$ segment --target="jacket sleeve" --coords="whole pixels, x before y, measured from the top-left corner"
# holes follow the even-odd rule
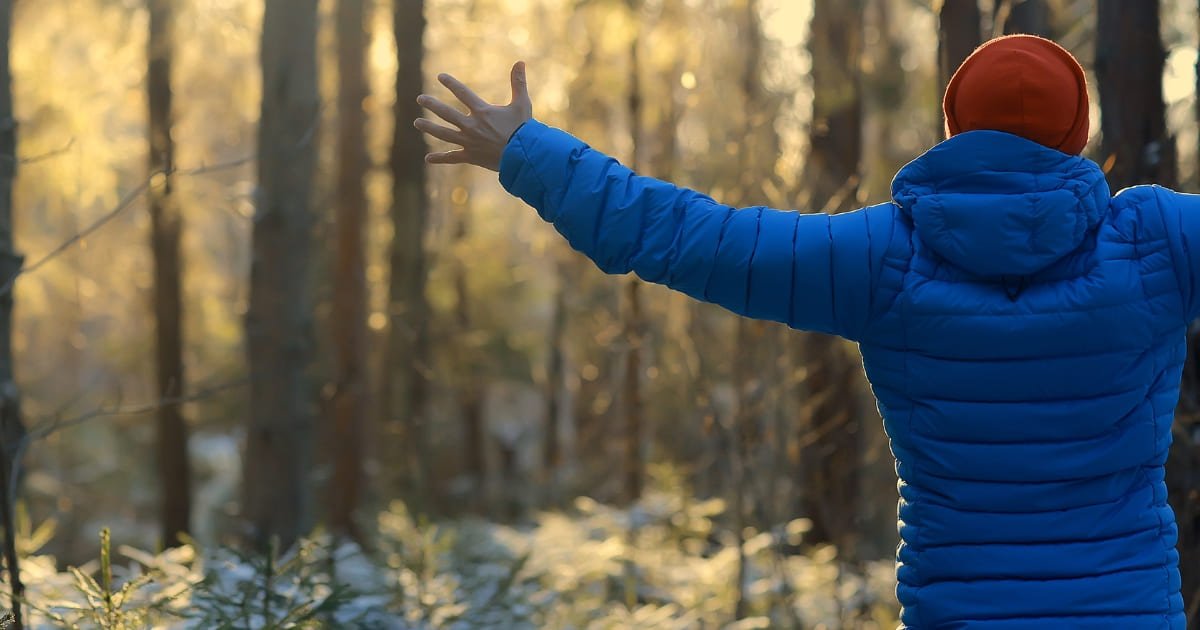
[[[872,317],[872,290],[882,262],[882,245],[890,236],[894,214],[891,204],[838,215],[808,214],[758,207],[735,209],[718,203],[706,195],[637,174],[568,134],[531,119],[510,140],[502,156],[499,178],[506,190],[531,205],[566,238],[571,246],[591,258],[603,272],[618,274],[632,271],[646,281],[661,284],[748,317],[782,322],[794,328],[836,334],[857,341]]]
[[[1153,188],[1161,213],[1163,226],[1171,252],[1182,298],[1183,315],[1186,322],[1191,322],[1200,316],[1200,195],[1180,193],[1166,188],[1155,186]]]

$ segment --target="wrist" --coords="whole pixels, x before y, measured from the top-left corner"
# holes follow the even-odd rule
[[[506,144],[511,142],[513,138],[525,125],[529,121],[527,120],[523,121],[511,132],[506,140]]]

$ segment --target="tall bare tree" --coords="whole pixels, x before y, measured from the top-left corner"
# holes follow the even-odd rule
[[[564,457],[563,433],[560,429],[560,422],[564,415],[571,416],[566,404],[566,372],[568,365],[564,347],[567,341],[568,309],[568,293],[573,290],[569,276],[571,265],[578,266],[580,262],[574,257],[566,257],[560,246],[552,250],[556,280],[549,325],[546,336],[545,380],[543,384],[545,401],[543,424],[542,464],[541,469],[544,504],[553,505],[561,499],[562,479],[562,468]]]
[[[414,100],[423,90],[422,62],[425,21],[423,0],[394,0],[394,26],[398,58],[395,107],[395,126],[390,161],[393,178],[393,197],[391,211],[393,238],[389,255],[388,324],[380,391],[380,407],[382,426],[398,427],[403,443],[395,452],[401,457],[411,498],[420,505],[429,477],[426,429],[423,415],[427,391],[427,337],[429,308],[425,294],[427,268],[424,241],[428,211],[426,175],[424,158],[427,148],[421,134],[406,122],[420,117],[422,113]]]
[[[1054,37],[1051,7],[1047,0],[1003,0],[997,3],[995,21],[1003,25],[1003,34],[1030,34],[1048,38]]]
[[[643,346],[646,328],[643,311],[640,279],[632,275],[623,281],[623,316],[625,350],[621,396],[622,408],[625,419],[625,437],[624,498],[632,503],[640,498],[645,484],[642,446],[644,410],[641,382],[643,370]],[[628,8],[635,23],[639,25],[629,44],[629,69],[627,106],[632,144],[628,166],[636,172],[641,168],[639,150],[641,146],[643,107],[643,97],[640,79],[641,71],[641,0],[627,0]]]
[[[563,373],[566,363],[563,348],[567,322],[567,286],[562,261],[556,260],[555,265],[558,282],[555,288],[551,314],[551,323],[547,333],[547,348],[545,394],[545,411],[543,435],[542,468],[549,498],[556,498],[559,483],[557,477],[562,460],[562,447],[559,426],[559,421],[563,407]]]
[[[263,89],[258,139],[258,187],[253,227],[249,306],[245,321],[250,383],[250,418],[243,467],[243,512],[250,526],[249,538],[260,547],[275,537],[284,548],[291,545],[312,523],[309,477],[312,459],[314,412],[312,390],[305,375],[312,356],[311,331],[312,299],[309,293],[309,255],[312,223],[310,197],[316,153],[314,140],[319,105],[315,56],[317,0],[266,0],[262,32],[261,58]]]
[[[149,109],[149,171],[162,174],[162,185],[150,189],[149,196],[151,227],[150,241],[154,262],[153,308],[156,328],[156,366],[158,395],[164,401],[157,412],[157,461],[160,490],[160,522],[162,542],[170,547],[181,543],[179,534],[190,532],[191,479],[187,445],[188,431],[179,400],[184,393],[184,375],[182,355],[182,264],[180,252],[182,216],[173,194],[174,147],[171,135],[172,118],[172,95],[170,80],[173,45],[173,17],[171,0],[149,0],[149,21],[147,90]]]
[[[1169,186],[1176,182],[1176,156],[1174,144],[1166,129],[1165,105],[1162,98],[1162,76],[1166,55],[1159,33],[1159,3],[1154,0],[1137,0],[1127,1],[1101,0],[1098,4],[1095,71],[1097,75],[1101,109],[1101,158],[1113,190],[1136,184],[1153,182]]]
[[[563,359],[564,387],[571,395],[570,403],[563,412],[573,425],[574,436],[571,442],[557,440],[564,453],[571,451],[580,455],[578,461],[560,460],[558,464],[580,476],[591,472],[596,459],[588,459],[589,453],[573,447],[583,444],[604,444],[602,474],[605,479],[612,477],[611,462],[620,456],[609,449],[616,441],[612,439],[612,410],[608,406],[602,409],[596,404],[598,399],[609,394],[615,362],[603,360],[611,354],[608,349],[585,343],[569,355],[564,355],[568,341],[581,336],[567,333],[587,319],[573,317],[573,313],[587,313],[593,317],[599,315],[606,323],[613,319],[610,284],[596,282],[596,273],[588,260],[579,256],[564,243],[555,242],[559,290],[562,294],[563,328],[547,342],[556,346]],[[567,114],[569,127],[584,137],[604,137],[605,126],[596,124],[609,118],[611,101],[597,89],[608,66],[601,52],[596,25],[601,21],[591,19],[594,9],[584,4],[574,18],[581,31],[575,42],[585,50],[575,76],[567,87],[571,106]],[[585,377],[588,366],[596,371]]]
[[[801,425],[801,460],[804,510],[815,523],[808,540],[815,543],[833,542],[848,556],[853,556],[862,421],[861,396],[861,359],[850,355],[843,343],[827,335],[808,334],[803,337],[800,352],[807,370],[805,411]],[[808,156],[808,188],[813,209],[837,213],[852,208],[857,202],[861,153],[863,105],[859,65],[863,48],[863,0],[815,0],[810,43],[814,97],[810,152]]]
[[[16,477],[19,470],[19,445],[25,438],[26,432],[21,415],[19,391],[16,384],[12,349],[13,297],[11,288],[0,294],[0,516],[4,529],[4,556],[11,588],[11,606],[16,630],[23,628],[21,604],[24,588],[20,575],[14,520]],[[0,0],[0,278],[13,279],[22,266],[23,257],[15,250],[12,199],[16,168],[17,122],[14,115],[10,63],[10,41],[13,0]]]
[[[732,496],[734,526],[739,539],[737,593],[734,618],[743,620],[750,612],[746,588],[749,564],[744,548],[749,512],[764,509],[765,492],[757,492],[756,478],[772,478],[784,471],[758,468],[764,461],[758,454],[765,432],[772,429],[767,421],[770,408],[777,406],[778,400],[769,400],[783,384],[772,364],[778,362],[782,336],[787,330],[778,324],[738,317],[736,324],[735,355],[731,360],[733,381],[737,389],[737,406],[724,440],[729,443],[729,473]],[[739,84],[741,121],[738,135],[746,142],[743,150],[738,152],[734,169],[737,179],[730,204],[741,207],[763,204],[764,191],[763,182],[772,179],[779,142],[773,127],[779,104],[762,85],[761,76],[764,44],[758,0],[748,0],[738,10],[740,47],[744,54]]]
[[[457,333],[455,342],[458,355],[456,360],[458,377],[456,385],[460,410],[462,415],[464,443],[463,447],[464,467],[471,484],[470,501],[472,510],[481,508],[486,477],[486,434],[484,413],[483,386],[481,379],[479,342],[472,316],[471,294],[468,282],[471,266],[461,251],[453,259],[453,284],[456,298],[454,316]],[[470,196],[468,189],[456,186],[450,197],[453,219],[453,248],[457,249],[466,243],[471,231]]]
[[[472,316],[472,298],[468,280],[471,272],[468,260],[461,254],[454,257],[453,274],[456,299],[455,318],[458,328],[458,349],[460,353],[457,372],[460,378],[458,386],[460,407],[463,423],[465,470],[471,481],[473,509],[485,507],[486,500],[491,499],[485,491],[487,479],[486,453],[488,442],[485,421],[484,391],[482,355],[475,322]],[[461,193],[450,194],[453,219],[453,247],[457,248],[466,245],[472,229],[471,194],[470,188],[460,188]],[[486,2],[471,0],[467,13],[467,20],[472,23],[481,19],[480,10]]]
[[[982,14],[977,0],[943,0],[939,15],[939,35],[938,58],[940,96],[955,71],[974,49],[982,43]]]
[[[353,515],[363,495],[364,472],[363,468],[365,415],[367,410],[366,316],[367,302],[365,267],[365,229],[367,202],[364,180],[369,164],[365,146],[365,113],[362,105],[368,91],[364,68],[367,40],[365,20],[367,16],[365,0],[337,0],[338,104],[338,142],[336,239],[332,323],[335,346],[335,379],[331,407],[333,414],[333,476],[328,495],[328,521],[334,534],[359,538]]]

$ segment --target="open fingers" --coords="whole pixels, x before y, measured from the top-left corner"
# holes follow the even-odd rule
[[[487,107],[488,103],[481,98],[464,84],[449,74],[443,74],[438,75],[438,80],[454,94],[469,109],[473,111]]]
[[[434,97],[426,95],[422,95],[417,98],[417,103],[430,111],[444,120],[460,128],[461,129],[465,127],[468,117],[464,114],[452,106]]]
[[[433,164],[458,164],[469,163],[469,159],[466,150],[454,150],[452,151],[428,153],[425,157],[426,162]]]
[[[460,145],[465,145],[465,136],[459,131],[436,123],[428,119],[421,118],[414,121],[414,126],[419,130],[436,138],[452,143]]]

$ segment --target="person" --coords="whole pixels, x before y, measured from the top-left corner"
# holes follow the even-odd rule
[[[906,628],[1185,628],[1175,521],[1163,479],[1189,324],[1200,312],[1200,198],[1155,186],[1137,186],[1112,195],[1101,167],[1080,155],[1089,135],[1087,82],[1072,54],[1045,38],[1011,35],[979,47],[954,74],[943,101],[948,137],[897,172],[889,202],[838,215],[727,207],[701,193],[636,174],[570,135],[534,119],[523,63],[513,66],[511,104],[489,105],[450,75],[438,78],[469,110],[468,115],[426,94],[418,102],[453,127],[425,119],[414,122],[421,131],[462,148],[428,155],[431,164],[469,163],[497,171],[503,188],[526,202],[605,272],[639,276],[748,317],[783,322],[792,328],[836,335],[857,342],[896,460],[899,481],[897,573],[901,621]]]

